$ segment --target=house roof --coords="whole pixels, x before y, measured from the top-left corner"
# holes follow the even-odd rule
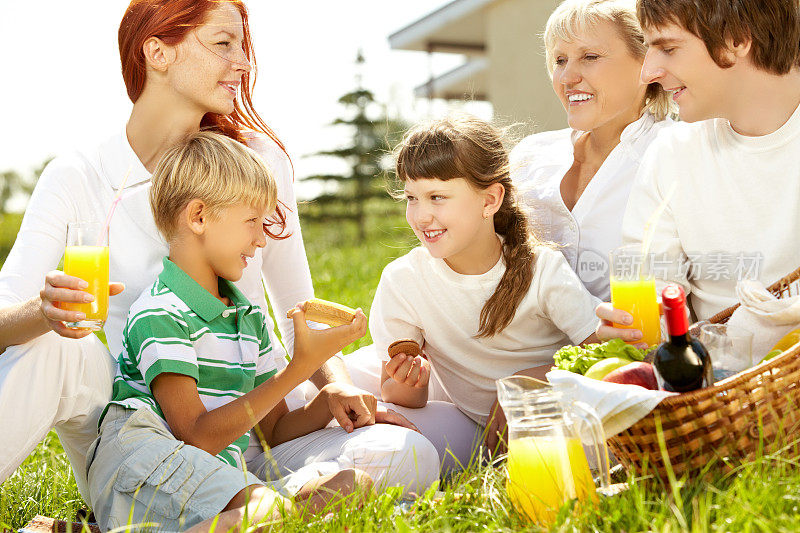
[[[390,35],[389,40],[391,48],[403,50],[450,52],[472,55],[480,55],[484,52],[486,43],[485,8],[495,0],[454,0]]]
[[[465,63],[435,78],[429,82],[421,85],[414,89],[415,96],[422,98],[433,97],[431,98],[478,100],[487,100],[488,90],[488,75],[489,61],[485,58],[472,58]]]

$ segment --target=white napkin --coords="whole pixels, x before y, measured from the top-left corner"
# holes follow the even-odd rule
[[[659,390],[651,390],[635,385],[611,383],[593,379],[568,371],[557,369],[545,374],[548,380],[556,389],[562,384],[573,384],[577,386],[573,398],[594,408],[602,422],[606,439],[607,439],[628,428],[652,411],[663,399],[676,393]]]
[[[727,323],[730,329],[739,328],[749,331],[753,333],[753,342],[752,351],[754,364],[759,362],[782,337],[800,325],[800,296],[788,297],[779,299],[770,293],[761,282],[753,280],[742,280],[737,285],[735,291],[741,305],[732,315]]]

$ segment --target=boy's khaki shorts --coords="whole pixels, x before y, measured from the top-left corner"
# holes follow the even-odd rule
[[[99,525],[103,531],[129,524],[146,524],[159,531],[181,531],[220,513],[235,495],[245,487],[264,484],[253,474],[225,463],[205,451],[177,440],[159,417],[149,409],[143,408],[135,411],[112,405],[102,423],[99,436],[91,446],[87,455],[87,466],[91,504]],[[264,502],[268,505],[283,497],[275,491],[273,502]]]

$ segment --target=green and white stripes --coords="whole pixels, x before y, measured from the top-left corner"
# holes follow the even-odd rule
[[[150,408],[164,420],[164,414],[151,392],[150,385],[157,376],[166,372],[189,376],[196,380],[199,397],[207,410],[213,410],[245,394],[274,375],[276,368],[262,310],[251,304],[230,282],[220,279],[220,293],[232,301],[232,306],[226,306],[201,287],[173,263],[165,259],[164,270],[154,284],[143,292],[133,305],[123,335],[123,350],[119,357],[119,368],[114,381],[112,403],[131,409]],[[248,435],[243,435],[217,456],[233,466],[240,466],[240,455],[249,445]]]

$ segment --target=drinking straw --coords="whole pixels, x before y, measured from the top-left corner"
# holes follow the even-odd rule
[[[132,168],[130,165],[126,174],[122,181],[112,202],[101,232],[99,233],[98,238],[97,246],[102,246],[103,235],[105,235],[109,228],[112,217],[115,211],[116,206],[120,202],[122,193],[125,187],[125,185],[130,175]]]
[[[647,221],[644,228],[641,252],[642,260],[643,262],[649,251],[650,244],[655,232],[656,226],[659,219],[677,188],[677,182],[673,181],[672,185],[667,193],[656,209],[651,215]]]

